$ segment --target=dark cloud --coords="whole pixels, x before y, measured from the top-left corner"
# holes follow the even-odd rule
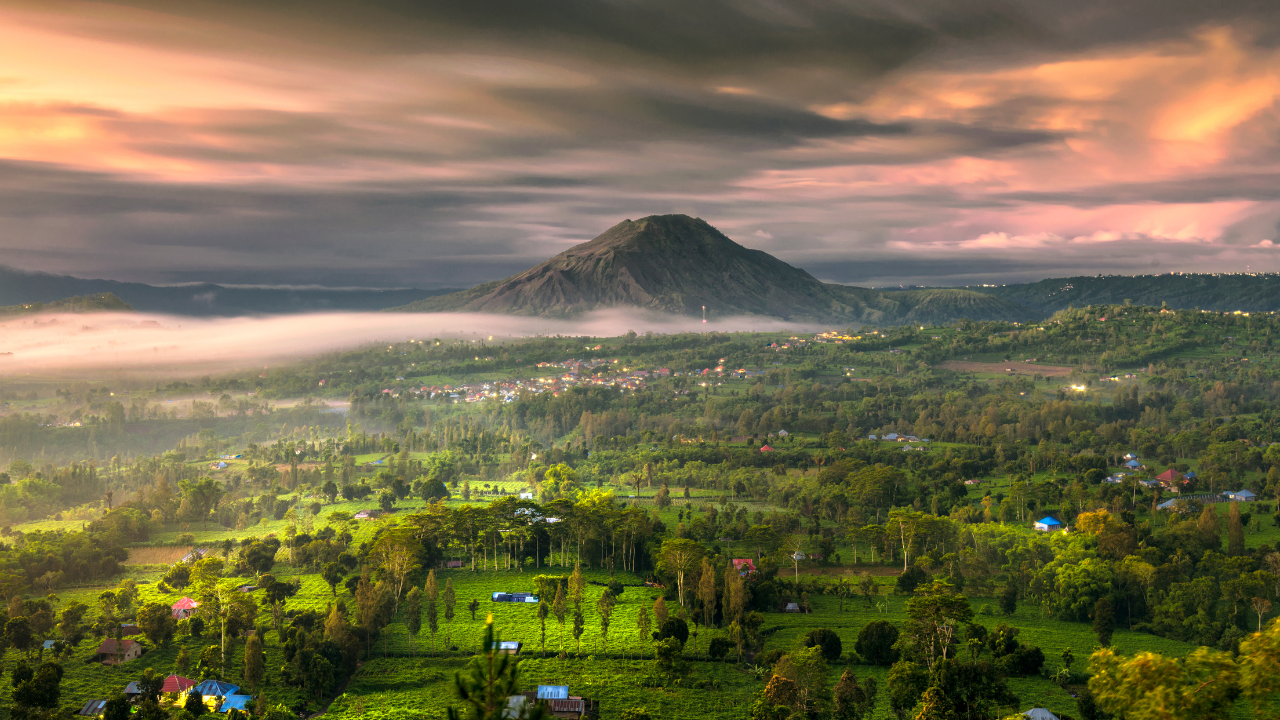
[[[1223,268],[1270,252],[1262,241],[1280,236],[1280,124],[1274,78],[1280,4],[1267,2],[945,2],[582,0],[470,3],[411,0],[163,3],[143,0],[112,5],[28,4],[42,28],[211,66],[188,82],[218,91],[127,103],[107,89],[0,108],[0,129],[40,127],[24,154],[0,144],[0,248],[7,262],[37,269],[142,280],[382,286],[454,286],[505,276],[628,218],[671,211],[701,215],[741,242],[773,253],[823,278],[841,282],[941,284],[1100,271],[1163,263],[1170,269]],[[42,87],[21,77],[14,87]]]

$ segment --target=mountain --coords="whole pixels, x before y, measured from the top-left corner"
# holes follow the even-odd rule
[[[740,246],[703,220],[682,215],[663,215],[623,221],[592,240],[576,246],[517,275],[459,292],[418,301],[392,310],[414,312],[468,311],[523,315],[570,317],[597,309],[627,306],[682,315],[699,315],[704,305],[710,316],[759,315],[799,321],[836,321],[888,324],[949,320],[954,318],[1032,320],[1039,314],[989,295],[958,289],[938,290],[882,291],[822,283],[811,275],[764,252]]]
[[[111,294],[138,311],[195,316],[231,316],[249,314],[270,314],[327,311],[374,311],[420,300],[453,290],[369,290],[262,288],[228,287],[209,283],[192,285],[163,286],[27,272],[0,265],[0,306],[48,303],[75,296],[94,296]]]
[[[130,312],[135,311],[132,307],[116,296],[110,293],[88,296],[78,296],[57,300],[47,303],[39,302],[0,307],[0,317],[5,317],[46,312],[60,312],[83,313],[108,311],[121,312]]]
[[[1104,304],[1121,304],[1128,301],[1138,305],[1159,306],[1163,303],[1174,309],[1188,309],[1197,308],[1205,310],[1259,312],[1280,310],[1280,274],[1164,274],[1135,276],[1087,276],[1049,279],[1033,283],[971,288],[970,289],[1048,314],[1072,306],[1079,307]]]

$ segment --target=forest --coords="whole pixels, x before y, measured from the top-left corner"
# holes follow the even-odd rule
[[[1280,450],[1274,424],[1280,385],[1276,315],[1120,304],[1071,307],[1034,324],[959,321],[944,326],[504,339],[442,337],[364,347],[226,375],[153,378],[0,377],[0,704],[8,717],[188,718],[219,711],[236,718],[565,717],[536,688],[567,686],[577,718],[869,719],[1014,718],[1036,707],[1070,719],[1270,717],[1280,711]]]

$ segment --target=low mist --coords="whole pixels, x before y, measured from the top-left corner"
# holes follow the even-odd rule
[[[705,324],[696,318],[664,316],[638,310],[602,310],[571,320],[465,313],[419,314],[397,313],[334,313],[209,319],[133,313],[67,314],[25,316],[0,322],[0,377],[21,374],[73,375],[91,371],[138,375],[181,376],[229,371],[293,362],[318,354],[383,342],[442,339],[499,341],[541,335],[611,337],[630,331],[655,333],[802,330],[813,326],[759,317],[722,318]]]

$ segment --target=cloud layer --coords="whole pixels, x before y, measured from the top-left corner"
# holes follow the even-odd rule
[[[164,3],[11,2],[0,8],[0,255],[16,267],[129,280],[381,286],[459,286],[503,276],[591,237],[623,218],[676,211],[699,215],[744,244],[766,250],[825,279],[849,282],[947,284],[1103,272],[1276,270],[1280,201],[1280,5],[1248,2],[1004,3],[712,0],[695,3],[655,0],[467,3],[390,0],[267,5],[246,2]]]
[[[25,375],[98,376],[105,372],[126,375],[186,377],[293,362],[322,353],[378,343],[437,340],[497,343],[516,338],[557,335],[615,337],[631,331],[660,333],[812,330],[815,326],[757,318],[724,318],[704,324],[695,319],[621,309],[591,313],[575,321],[460,313],[421,314],[399,313],[324,313],[301,315],[204,319],[133,313],[112,313],[28,316],[0,322],[0,377]]]

